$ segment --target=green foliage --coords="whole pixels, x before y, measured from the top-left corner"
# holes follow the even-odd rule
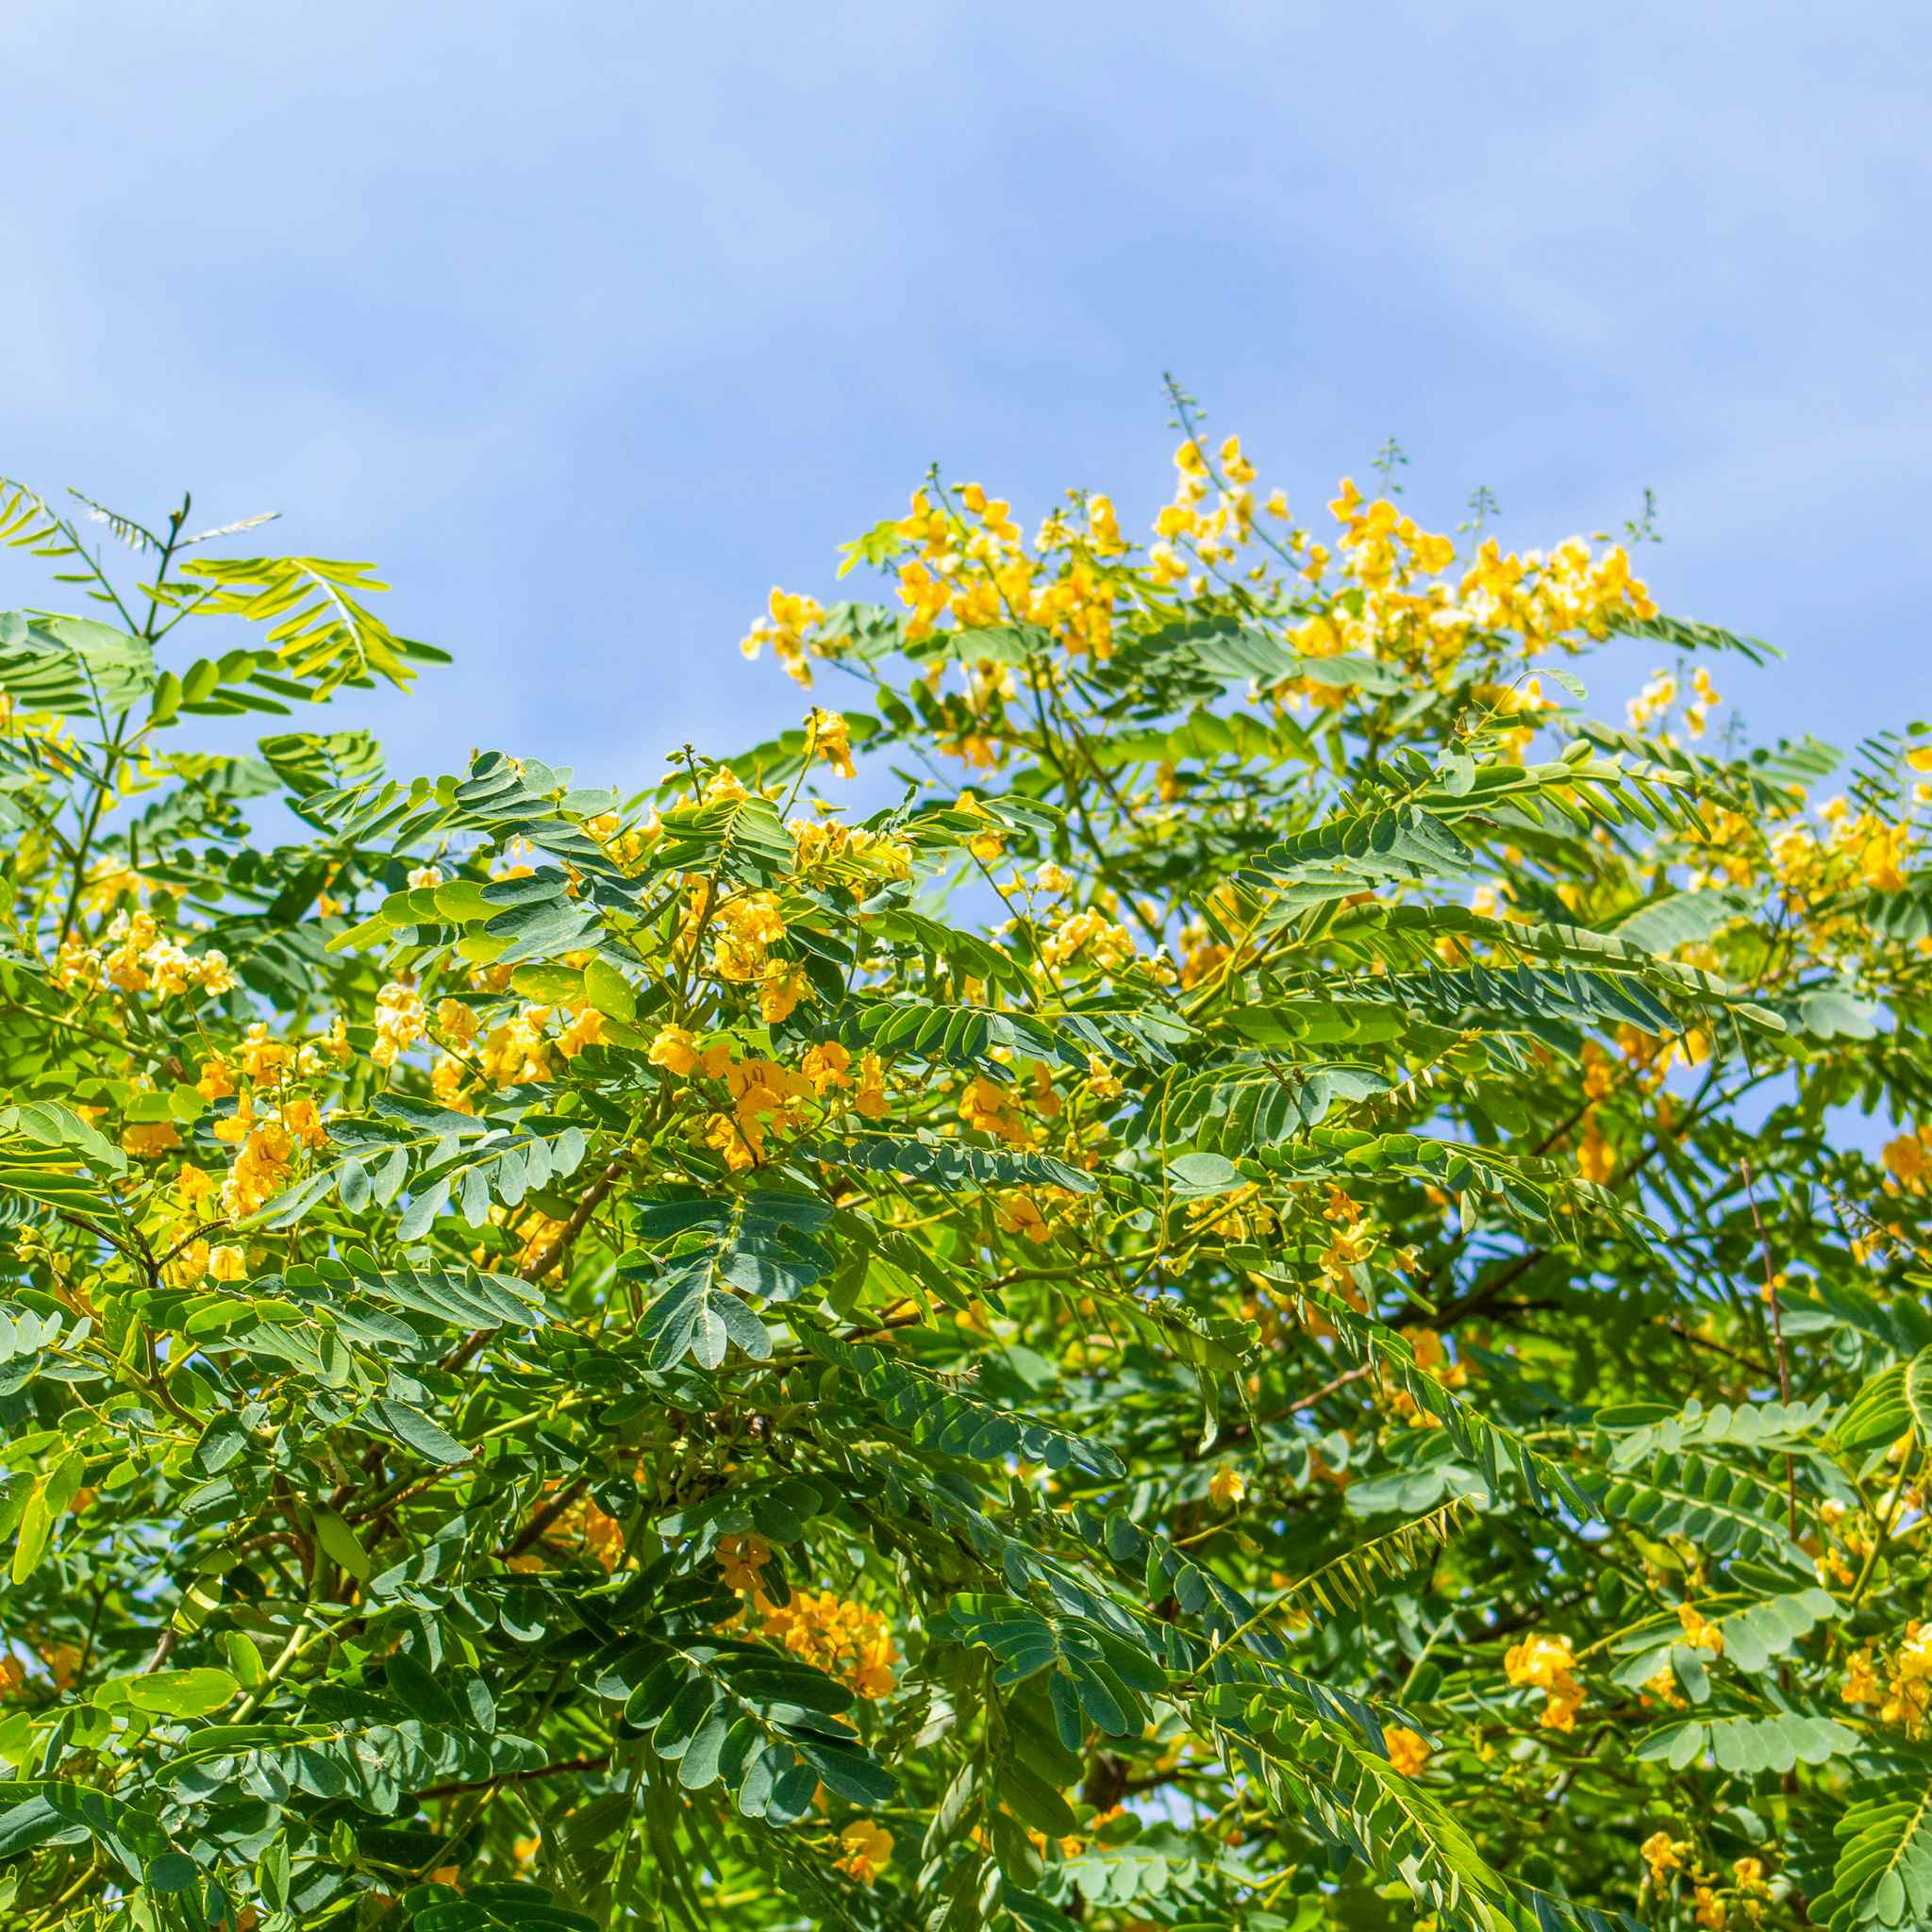
[[[1136,554],[1105,498],[1079,496],[1030,543],[996,500],[938,481],[846,555],[900,575],[891,605],[774,595],[747,643],[855,683],[858,706],[626,791],[491,749],[439,778],[390,776],[375,735],[293,722],[346,686],[403,688],[442,656],[387,626],[370,565],[204,554],[262,521],[193,533],[0,485],[0,540],[57,565],[90,614],[0,614],[0,1923],[24,1932],[490,1932],[491,1927],[1344,1932],[1932,1924],[1924,1474],[1932,1454],[1932,1078],[1921,742],[1876,735],[1821,812],[1825,747],[1705,752],[1664,679],[1618,724],[1592,719],[1570,658],[1632,638],[1704,659],[1770,648],[1658,613],[1619,553],[1451,548],[1344,485],[1331,547],[1258,502],[1238,440],[1209,448],[1177,391],[1186,441],[1158,547]],[[195,749],[195,720],[276,720],[249,754]],[[1890,1115],[1879,1159],[1843,1122]]]

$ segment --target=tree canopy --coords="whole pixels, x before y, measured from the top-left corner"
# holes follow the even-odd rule
[[[1178,390],[1174,492],[1140,545],[1108,496],[1075,490],[1029,534],[1008,503],[935,475],[844,554],[877,602],[776,591],[745,640],[811,689],[799,727],[752,749],[682,747],[651,783],[602,787],[499,748],[441,777],[391,776],[374,736],[299,724],[344,687],[403,692],[446,659],[388,628],[373,567],[258,549],[260,518],[210,531],[0,490],[0,540],[51,563],[70,611],[0,614],[0,1924],[16,1928],[890,1928],[1150,1932],[1932,1926],[1932,1622],[1922,1626],[1932,1361],[1925,726],[1881,730],[1847,759],[1811,740],[1749,747],[1723,727],[1712,667],[1769,647],[1658,610],[1625,545],[1600,537],[1510,552],[1484,524],[1437,535],[1404,511],[1395,469],[1301,518]],[[1628,685],[1663,660],[1624,718],[1592,711],[1577,665]]]

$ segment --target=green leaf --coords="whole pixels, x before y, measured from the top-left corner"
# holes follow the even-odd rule
[[[311,1509],[317,1541],[325,1555],[359,1581],[367,1581],[371,1574],[371,1565],[367,1552],[352,1528],[336,1510],[325,1505],[315,1504]]]
[[[224,1707],[240,1693],[241,1687],[236,1677],[224,1668],[205,1667],[151,1672],[140,1676],[117,1679],[104,1689],[117,1693],[113,1699],[159,1715],[181,1718],[205,1716]]]
[[[1932,1918],[1932,1778],[1924,1768],[1877,1781],[1854,1794],[1834,1828],[1840,1845],[1830,1889],[1812,1903],[1812,1921],[1839,1932],[1867,1925],[1891,1927],[1920,1924]]]
[[[371,1406],[373,1413],[379,1418],[386,1432],[428,1461],[442,1466],[452,1466],[471,1459],[471,1451],[418,1407],[394,1398],[380,1398]]]

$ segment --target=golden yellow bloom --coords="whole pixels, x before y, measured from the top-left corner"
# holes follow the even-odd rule
[[[756,1593],[760,1588],[760,1572],[771,1557],[771,1549],[765,1540],[756,1535],[732,1533],[719,1538],[715,1552],[724,1581],[731,1590],[743,1593]]]
[[[40,1654],[53,1678],[56,1688],[63,1692],[73,1688],[77,1676],[83,1655],[81,1646],[67,1642],[58,1642],[41,1648]]]
[[[1022,1191],[1003,1197],[998,1204],[999,1224],[1003,1231],[1017,1234],[1036,1244],[1044,1244],[1052,1239],[1052,1229],[1032,1195]]]
[[[1586,1112],[1583,1123],[1583,1136],[1577,1149],[1577,1165],[1579,1174],[1583,1179],[1599,1184],[1608,1184],[1617,1170],[1615,1153],[1600,1128],[1596,1109],[1592,1107]]]
[[[768,970],[759,986],[759,1014],[764,1024],[774,1026],[789,1019],[802,1000],[810,996],[811,985],[803,966],[795,962],[774,963]]]
[[[1420,1734],[1406,1725],[1385,1726],[1383,1736],[1389,1760],[1392,1768],[1405,1776],[1413,1777],[1421,1774],[1427,1765],[1432,1754],[1427,1743]]]
[[[121,1138],[121,1146],[125,1152],[139,1158],[150,1158],[181,1146],[180,1134],[173,1121],[143,1122],[125,1124]]]
[[[851,1057],[848,1050],[837,1041],[824,1041],[807,1049],[801,1062],[801,1071],[811,1085],[814,1095],[823,1098],[830,1091],[848,1086]]]
[[[851,751],[848,722],[841,714],[815,708],[807,715],[807,759],[816,758],[830,766],[839,776],[849,780],[857,776]]]
[[[1682,1868],[1684,1857],[1690,1848],[1687,1841],[1672,1840],[1668,1832],[1659,1830],[1649,1837],[1640,1848],[1641,1855],[1649,1867],[1652,1879],[1661,1888],[1666,1882],[1669,1874]]]
[[[684,1027],[668,1023],[659,1028],[647,1052],[649,1061],[678,1077],[688,1076],[699,1064],[699,1055],[693,1036]]]
[[[1574,1730],[1575,1715],[1586,1695],[1574,1677],[1575,1659],[1568,1638],[1536,1632],[1509,1650],[1505,1657],[1505,1672],[1511,1686],[1530,1686],[1545,1690],[1545,1705],[1539,1721],[1542,1727],[1567,1732]]]
[[[593,1008],[585,1008],[572,1018],[555,1041],[558,1052],[567,1059],[573,1058],[587,1046],[599,1043],[604,1040],[604,1015]]]
[[[869,1887],[891,1858],[894,1843],[891,1834],[868,1820],[860,1820],[847,1825],[840,1836],[841,1856],[835,1862],[834,1869]]]
[[[1842,1701],[1852,1704],[1878,1703],[1883,1697],[1883,1685],[1877,1674],[1873,1652],[1869,1645],[1860,1648],[1848,1658],[1840,1694]]]
[[[864,1118],[876,1121],[885,1117],[889,1110],[889,1103],[885,1090],[883,1065],[877,1055],[868,1052],[862,1058],[859,1086],[854,1102],[857,1111]]]
[[[1725,1641],[1720,1627],[1704,1617],[1694,1605],[1687,1602],[1678,1607],[1678,1615],[1687,1646],[1703,1650],[1714,1657],[1722,1656]]]
[[[862,1697],[880,1700],[893,1689],[892,1666],[898,1661],[898,1650],[884,1617],[857,1601],[842,1600],[830,1591],[795,1591],[787,1604],[779,1607],[761,1596],[755,1601],[764,1635],[812,1665],[841,1678]]]
[[[1932,1168],[1932,1151],[1928,1151],[1924,1128],[1917,1132],[1899,1136],[1887,1143],[1882,1150],[1883,1162],[1895,1180],[1903,1187],[1914,1190],[1922,1188]]]
[[[1231,1508],[1242,1501],[1246,1493],[1245,1476],[1232,1466],[1223,1465],[1215,1471],[1209,1481],[1209,1496],[1215,1507],[1224,1509]]]
[[[379,988],[374,1020],[376,1037],[370,1058],[379,1066],[389,1067],[425,1033],[422,997],[408,980],[391,980]]]
[[[768,891],[743,892],[720,904],[714,911],[713,960],[722,978],[743,983],[762,977],[770,947],[783,941],[785,926],[776,897]]]

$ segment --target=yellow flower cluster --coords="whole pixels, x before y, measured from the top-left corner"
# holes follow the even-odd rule
[[[850,744],[848,722],[842,715],[815,708],[808,714],[806,722],[806,755],[808,761],[816,760],[825,763],[841,777],[851,780],[857,775]]]
[[[1878,1704],[1881,1721],[1901,1725],[1909,1739],[1918,1740],[1928,1730],[1928,1707],[1932,1707],[1932,1624],[1910,1621],[1889,1658],[1882,1661],[1868,1643],[1850,1657],[1840,1695],[1846,1704]]]
[[[423,1000],[412,980],[406,978],[388,981],[378,991],[374,1018],[375,1040],[370,1054],[375,1063],[387,1069],[424,1036],[425,1028]]]
[[[1537,1633],[1508,1650],[1505,1658],[1505,1672],[1511,1686],[1539,1688],[1545,1692],[1545,1703],[1540,1718],[1540,1726],[1567,1733],[1574,1729],[1575,1715],[1584,1703],[1586,1693],[1574,1675],[1576,1661],[1568,1638]]]
[[[948,617],[960,630],[1020,623],[1036,625],[1059,640],[1071,655],[1104,658],[1112,653],[1113,612],[1118,592],[1102,561],[1124,550],[1110,500],[1101,497],[1087,499],[1085,532],[1076,531],[1069,517],[1057,513],[1042,524],[1031,557],[1007,501],[991,497],[978,484],[966,484],[958,491],[959,507],[935,501],[924,487],[913,492],[908,515],[896,525],[896,536],[916,553],[899,568],[899,596],[910,613],[906,628],[908,641],[920,641]]]
[[[1195,563],[1207,570],[1232,561],[1252,535],[1255,520],[1253,486],[1257,472],[1237,436],[1229,436],[1219,448],[1221,485],[1213,508],[1204,509],[1211,480],[1208,461],[1200,444],[1191,438],[1176,449],[1174,459],[1177,476],[1174,498],[1155,518],[1156,541],[1149,550],[1149,562],[1158,583],[1176,583],[1189,576],[1190,563],[1174,546],[1183,543]],[[1277,513],[1286,514],[1285,498]]]
[[[482,1033],[475,1011],[460,1000],[442,999],[434,1013],[436,1031],[458,1049],[439,1059],[431,1073],[432,1088],[440,1104],[463,1112],[475,1111],[469,1089],[473,1073],[493,1088],[550,1082],[556,1075],[549,1057],[553,1050],[567,1061],[605,1038],[603,1015],[593,1008],[541,1005],[527,1006]],[[546,1031],[554,1021],[561,1029],[554,1035]]]
[[[1664,1894],[1674,1888],[1676,1874],[1688,1871],[1691,1880],[1694,1922],[1705,1932],[1720,1932],[1727,1924],[1731,1905],[1741,1905],[1745,1918],[1754,1924],[1762,1920],[1764,1902],[1772,1895],[1761,1858],[1746,1856],[1734,1861],[1729,1885],[1693,1860],[1691,1844],[1659,1829],[1640,1845],[1640,1855],[1648,1869],[1648,1883],[1654,1890]]]
[[[776,894],[764,891],[742,891],[720,897],[711,882],[697,879],[684,908],[675,951],[688,958],[705,933],[710,937],[713,969],[727,983],[758,985],[759,1015],[765,1024],[780,1024],[812,991],[808,977],[798,962],[772,957],[772,949],[783,941],[787,928]]]
[[[584,821],[584,832],[599,843],[612,862],[627,872],[637,869],[653,844],[662,836],[662,823],[658,814],[653,811],[648,819],[641,824],[626,827],[618,814],[610,812],[597,814]]]
[[[1345,477],[1330,508],[1340,526],[1333,549],[1291,524],[1283,492],[1274,490],[1260,508],[1286,529],[1262,539],[1254,463],[1234,435],[1210,451],[1191,434],[1175,451],[1174,497],[1157,514],[1145,564],[1133,564],[1110,498],[1080,495],[1044,519],[1029,549],[1009,503],[971,483],[950,494],[935,483],[914,491],[908,512],[849,547],[851,555],[894,567],[908,641],[917,644],[939,631],[1031,625],[1056,638],[1072,658],[1105,658],[1113,652],[1124,606],[1168,614],[1177,594],[1204,597],[1228,588],[1268,593],[1271,564],[1241,561],[1260,541],[1291,574],[1289,594],[1305,600],[1340,556],[1341,576],[1295,635],[1301,655],[1317,658],[1366,653],[1422,673],[1448,690],[1474,645],[1492,669],[1506,654],[1530,659],[1556,645],[1606,637],[1618,619],[1654,617],[1657,608],[1620,545],[1596,553],[1580,538],[1519,556],[1486,539],[1457,581],[1446,578],[1457,554],[1450,538],[1424,530],[1386,496],[1370,501]],[[942,734],[942,747],[976,768],[991,768],[1005,757],[1004,708],[1018,691],[1012,666],[983,658],[963,663],[965,723],[956,714]],[[835,658],[847,647],[816,600],[775,589],[741,645],[753,657],[769,642],[793,676],[809,685],[811,657]],[[1521,750],[1552,703],[1536,680],[1479,680],[1482,702],[1495,714],[1522,721],[1505,739]],[[1270,688],[1274,702],[1339,707],[1350,700],[1350,685],[1292,676]],[[843,756],[815,712],[808,724],[808,752],[843,770]],[[1688,722],[1698,732],[1717,697],[1700,672]],[[935,695],[948,667],[938,664],[924,680]]]
[[[1932,1127],[1922,1125],[1916,1129],[1894,1138],[1883,1147],[1881,1157],[1893,1187],[1904,1192],[1924,1193],[1932,1183]]]
[[[1457,555],[1448,538],[1421,530],[1387,498],[1366,503],[1352,479],[1344,478],[1330,509],[1342,527],[1338,542],[1347,577],[1359,591],[1309,619],[1296,638],[1307,657],[1368,654],[1399,662],[1446,687],[1458,674],[1474,640],[1514,634],[1521,657],[1530,659],[1577,634],[1601,640],[1619,616],[1654,617],[1657,609],[1620,546],[1595,557],[1580,537],[1567,540],[1549,552],[1505,553],[1494,539],[1484,540],[1459,583],[1423,580],[1446,570]],[[1533,713],[1548,705],[1540,689],[1486,686],[1493,709]],[[1291,531],[1289,541],[1309,581],[1320,583],[1329,558],[1324,547]],[[1302,680],[1284,691],[1332,707],[1347,700],[1347,687]]]
[[[756,658],[768,642],[790,676],[808,688],[813,679],[807,656],[833,657],[842,640],[811,636],[825,615],[823,607],[812,597],[788,593],[774,587],[769,595],[767,614],[755,621],[740,646],[746,658]]]
[[[274,1199],[291,1181],[298,1146],[316,1150],[327,1144],[327,1132],[319,1106],[309,1097],[296,1094],[278,1104],[258,1104],[254,1089],[242,1089],[234,1114],[215,1124],[214,1138],[238,1149],[221,1191],[222,1208],[230,1219],[244,1219]]]
[[[1091,906],[1057,920],[1040,946],[1041,957],[1050,966],[1063,972],[1076,967],[1102,976],[1114,976],[1143,963],[1139,960],[1134,941],[1125,928]],[[1160,980],[1172,975],[1171,965],[1164,958],[1143,962],[1151,976]]]
[[[795,1591],[783,1607],[759,1593],[751,1606],[760,1620],[761,1634],[807,1662],[849,1685],[859,1696],[875,1700],[889,1696],[894,1686],[893,1668],[900,1657],[889,1624],[881,1614],[856,1601],[841,1599],[832,1591]]]
[[[800,1106],[808,1100],[824,1102],[853,1087],[851,1053],[835,1041],[808,1047],[796,1069],[768,1058],[739,1058],[736,1042],[726,1038],[701,1048],[691,1031],[673,1023],[660,1026],[648,1050],[649,1060],[675,1077],[723,1081],[731,1101],[731,1111],[713,1114],[706,1124],[706,1143],[722,1153],[732,1171],[743,1171],[765,1159],[765,1137],[770,1130],[790,1131],[801,1123]],[[863,1118],[880,1119],[887,1110],[883,1068],[876,1054],[865,1054],[851,1105]]]
[[[1385,1727],[1383,1736],[1389,1760],[1392,1769],[1407,1777],[1419,1776],[1425,1769],[1432,1755],[1426,1740],[1413,1729],[1401,1725]]]
[[[1908,867],[1918,854],[1917,835],[1909,823],[1890,823],[1869,809],[1854,811],[1846,800],[1840,796],[1821,803],[1817,814],[1824,823],[1823,835],[1799,819],[1781,826],[1769,841],[1772,869],[1781,893],[1794,909],[1802,912],[1830,895],[1855,886],[1884,892],[1904,890]]]
[[[61,944],[49,978],[61,991],[87,993],[106,984],[126,993],[150,993],[164,1000],[194,991],[212,996],[229,991],[236,983],[225,954],[213,948],[192,956],[175,941],[162,935],[154,915],[145,909],[117,914],[104,937],[105,946],[94,946],[72,937]]]
[[[1722,1657],[1724,1647],[1724,1638],[1720,1626],[1707,1618],[1695,1605],[1688,1601],[1679,1605],[1677,1612],[1685,1644],[1690,1648],[1702,1650],[1713,1657]]]
[[[1446,1346],[1438,1331],[1419,1326],[1408,1326],[1400,1332],[1409,1343],[1416,1367],[1448,1389],[1462,1389],[1469,1381],[1469,1369],[1465,1363],[1450,1359]],[[1408,1391],[1398,1386],[1385,1369],[1380,1379],[1380,1389],[1392,1413],[1411,1428],[1432,1428],[1441,1426],[1441,1419],[1419,1404]]]
[[[859,827],[849,827],[833,819],[807,820],[795,818],[788,822],[788,828],[796,842],[797,869],[801,873],[816,868],[836,868],[878,881],[904,880],[911,875],[911,853],[904,843],[886,835]]]
[[[1024,1115],[1018,1092],[985,1075],[976,1075],[965,1084],[958,1105],[959,1117],[972,1128],[990,1134],[1018,1148],[1032,1145],[1035,1133]]]
[[[1677,675],[1658,669],[1626,708],[1626,717],[1633,731],[1648,731],[1668,716],[1678,702],[1681,687]],[[1683,713],[1685,726],[1690,739],[1700,739],[1707,732],[1709,712],[1723,702],[1706,669],[1700,665],[1691,674],[1691,697]],[[1663,733],[1665,742],[1674,742],[1674,733]]]

